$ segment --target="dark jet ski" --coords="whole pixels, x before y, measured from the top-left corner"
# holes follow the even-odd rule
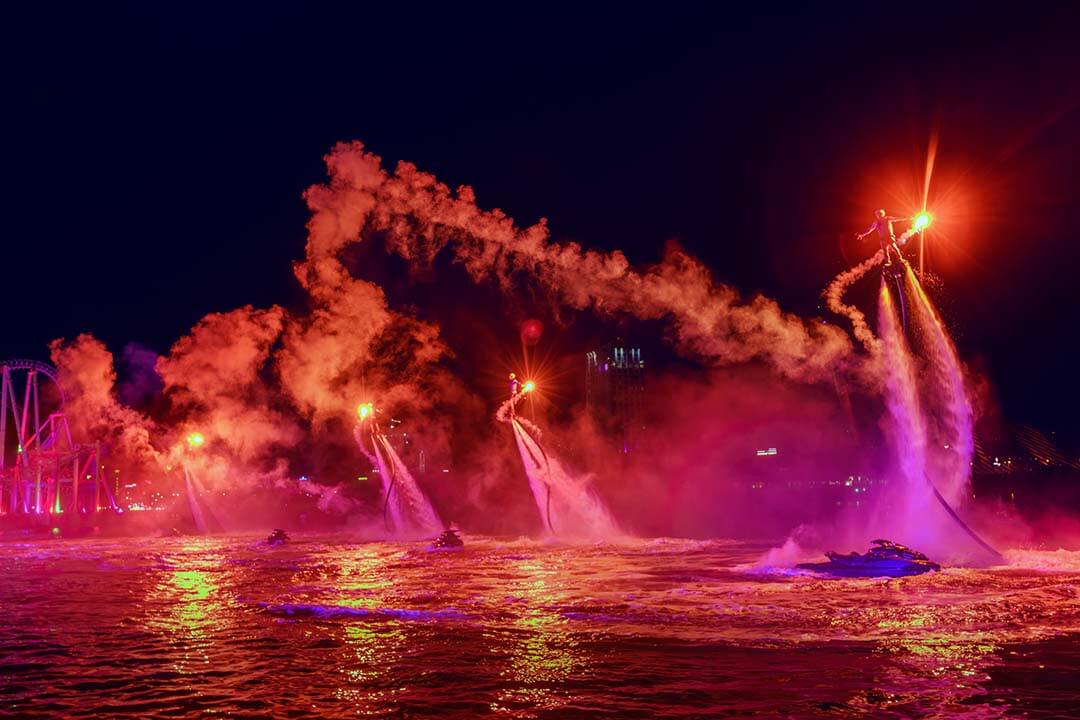
[[[462,539],[454,529],[448,528],[434,540],[430,546],[430,550],[448,551],[461,550],[465,547]]]
[[[873,546],[864,554],[855,553],[843,554],[830,551],[825,554],[830,562],[797,564],[797,568],[840,577],[902,577],[940,570],[940,565],[931,561],[922,553],[887,540],[878,539],[873,541]]]
[[[274,529],[265,542],[267,545],[274,546],[283,545],[289,542],[289,538],[286,532],[281,529]]]

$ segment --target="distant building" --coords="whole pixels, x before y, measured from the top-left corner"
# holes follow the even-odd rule
[[[1039,518],[1048,511],[1074,513],[1080,511],[1080,448],[1069,437],[1060,437],[1057,432],[1042,431],[1027,425],[1011,425],[1005,427],[991,439],[976,436],[972,466],[971,488],[972,498],[981,501],[999,501],[1015,506],[1022,514],[1030,513],[1032,518]]]
[[[614,341],[586,354],[586,408],[600,428],[618,440],[624,453],[631,453],[637,448],[645,425],[646,409],[646,371],[640,348],[632,347],[620,341]]]

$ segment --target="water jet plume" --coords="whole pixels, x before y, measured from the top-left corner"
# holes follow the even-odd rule
[[[914,328],[924,347],[929,372],[921,385],[932,417],[937,420],[934,447],[950,451],[938,454],[942,466],[935,475],[938,479],[937,485],[951,505],[958,504],[969,495],[971,463],[974,452],[974,413],[968,396],[963,370],[955,347],[940,317],[912,269],[908,265],[905,269],[906,290],[912,299],[911,312]]]
[[[903,484],[900,512],[891,516],[887,522],[895,531],[912,540],[916,546],[933,550],[941,557],[962,557],[955,540],[957,528],[993,560],[1000,560],[1000,554],[969,528],[938,489],[931,474],[934,469],[928,462],[927,419],[919,398],[919,386],[916,381],[915,363],[898,316],[892,292],[883,277],[879,297],[879,327],[884,355],[886,402],[891,420],[893,448]],[[945,524],[933,521],[935,509],[944,510],[951,522]],[[957,378],[946,372],[944,380],[948,383]],[[959,388],[951,387],[950,392],[964,393],[962,383]],[[938,338],[937,344],[931,344],[935,351],[943,349]],[[948,364],[945,358],[939,357],[938,362]]]
[[[380,431],[374,419],[376,410],[372,409],[365,419],[354,427],[354,436],[361,451],[378,470],[382,489],[381,515],[387,531],[397,536],[408,537],[429,537],[442,531],[444,526],[432,504],[392,445],[389,438]]]
[[[542,443],[542,434],[539,427],[524,418],[514,415],[514,407],[524,399],[527,393],[523,391],[515,394],[502,404],[496,414],[497,420],[510,424],[525,472],[543,525],[548,533],[564,538],[595,539],[608,539],[622,535],[609,510],[592,486],[594,478],[589,474],[578,476],[567,471],[559,460],[551,455]]]

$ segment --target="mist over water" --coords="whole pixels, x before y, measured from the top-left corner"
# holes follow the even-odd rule
[[[515,418],[510,420],[525,472],[540,515],[548,532],[561,538],[578,539],[612,539],[618,537],[619,531],[606,506],[591,485],[591,478],[575,476],[567,472],[557,458],[545,450],[538,439],[539,429],[522,419]]]
[[[313,717],[667,717],[770,716],[981,717],[1067,712],[1080,657],[1068,644],[1080,636],[1079,561],[1074,551],[1031,549],[1080,537],[1075,517],[1029,525],[998,512],[991,523],[968,502],[976,415],[965,366],[939,313],[909,267],[883,273],[871,316],[844,296],[883,262],[881,252],[837,276],[824,292],[829,309],[852,323],[852,330],[785,312],[771,298],[742,296],[673,243],[656,264],[635,268],[619,250],[603,253],[552,240],[545,221],[523,228],[499,210],[482,210],[470,187],[450,188],[407,162],[390,171],[359,143],[341,143],[326,156],[329,179],[304,193],[311,212],[303,258],[293,265],[305,301],[296,307],[242,308],[206,315],[162,357],[140,348],[125,355],[130,377],[119,377],[109,348],[89,334],[51,344],[77,437],[104,443],[109,471],[155,489],[161,506],[126,514],[107,531],[147,535],[136,543],[64,537],[82,529],[96,533],[101,517],[55,520],[58,539],[0,543],[0,607],[9,611],[0,633],[0,699],[17,717],[231,715]],[[582,405],[571,382],[540,364],[538,414],[515,415],[523,390],[506,399],[492,378],[531,368],[525,332],[502,343],[491,328],[511,325],[528,309],[568,336],[575,322],[588,323],[597,336],[648,327],[672,358],[648,367],[649,404],[632,450]],[[794,567],[829,550],[861,550],[878,536],[912,546],[944,565],[941,571],[904,579],[831,579]],[[411,303],[408,293],[425,283],[467,288],[485,301]],[[396,302],[365,264],[378,251],[394,260]],[[445,554],[430,543],[446,520],[461,527],[466,547]],[[271,527],[288,528],[293,539],[281,547],[262,540]],[[996,544],[1005,537],[1004,558],[986,549],[969,524]],[[595,346],[558,349],[578,358]]]
[[[395,520],[395,528],[399,533],[423,536],[431,536],[443,529],[443,525],[431,503],[420,488],[408,468],[388,441],[384,437],[381,443],[385,456],[383,471],[391,473],[389,483],[384,479],[386,498],[385,503],[392,508],[391,513]]]
[[[361,423],[353,431],[361,452],[371,461],[378,473],[382,492],[381,509],[386,530],[393,536],[406,538],[424,537],[436,534],[443,529],[443,524],[433,506],[385,435],[379,432],[373,427],[365,427]]]
[[[964,366],[932,301],[908,267],[897,285],[881,284],[875,323],[844,294],[883,262],[881,252],[839,275],[824,292],[829,308],[851,321],[854,338],[839,326],[787,313],[771,298],[742,296],[673,243],[657,263],[635,268],[619,250],[603,253],[553,239],[545,221],[524,227],[497,209],[483,209],[470,187],[451,188],[407,162],[391,170],[359,143],[339,143],[326,157],[328,180],[304,193],[311,212],[303,255],[293,269],[305,300],[295,307],[244,307],[209,314],[156,360],[143,348],[124,356],[130,377],[119,377],[110,349],[88,333],[50,348],[69,398],[66,410],[76,436],[105,443],[108,464],[122,477],[158,483],[175,502],[170,511],[131,522],[154,534],[187,525],[201,532],[250,528],[380,528],[398,537],[430,537],[449,519],[468,529],[551,534],[566,540],[616,537],[625,530],[643,535],[790,538],[805,550],[859,549],[883,534],[948,561],[974,561],[979,550],[933,495],[936,487],[960,517],[967,518],[975,415]],[[556,383],[535,428],[518,418],[502,428],[490,420],[497,394],[487,376],[521,368],[512,336],[503,344],[474,330],[511,323],[524,306],[561,331],[586,318],[601,333],[644,326],[661,338],[674,360],[650,366],[648,428],[638,449],[627,456],[589,417],[572,387]],[[429,458],[427,471],[382,433],[352,433],[357,404],[373,400],[402,422]],[[409,290],[463,282],[485,299],[503,298],[509,303],[409,304]],[[379,252],[407,276],[391,297],[368,266]],[[379,482],[359,482],[365,458],[378,469]],[[854,481],[852,495],[833,497],[827,487]],[[491,369],[470,366],[483,356],[492,358]],[[194,432],[206,439],[196,447],[185,441]],[[588,348],[568,347],[559,351],[574,356]]]
[[[904,278],[908,295],[911,299],[912,324],[916,335],[922,342],[926,356],[927,382],[922,383],[924,394],[928,397],[934,411],[928,415],[928,432],[932,438],[932,448],[948,452],[935,452],[930,457],[932,478],[946,500],[955,505],[963,502],[969,497],[971,464],[974,453],[974,418],[962,367],[955,347],[933,305],[910,267],[906,267]]]
[[[877,316],[878,335],[873,335],[861,312],[843,302],[843,292],[882,260],[881,253],[837,277],[825,292],[831,308],[848,317],[882,373],[881,390],[886,410],[881,422],[891,461],[887,472],[893,483],[862,516],[840,516],[838,525],[828,530],[836,537],[865,547],[874,538],[885,537],[917,548],[944,562],[985,564],[1001,561],[1000,556],[972,531],[956,510],[963,508],[970,493],[971,462],[974,449],[973,413],[964,375],[956,350],[936,311],[909,265],[902,261],[898,274],[886,267],[879,284]],[[784,544],[761,559],[764,566],[794,562],[807,552],[799,540],[809,537],[814,545],[820,542],[820,534],[803,527]],[[918,341],[918,355],[912,339]]]

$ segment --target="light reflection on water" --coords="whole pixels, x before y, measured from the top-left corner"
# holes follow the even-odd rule
[[[514,565],[518,576],[507,584],[511,599],[518,609],[509,632],[503,631],[503,642],[494,642],[493,647],[508,647],[509,665],[499,674],[509,682],[490,706],[493,712],[533,718],[536,711],[556,711],[573,699],[561,685],[575,672],[585,673],[586,657],[580,650],[570,621],[554,609],[566,602],[565,587],[556,581],[560,572],[557,556],[542,556]]]
[[[55,717],[81,713],[112,717],[200,717],[210,714],[307,717],[574,717],[855,716],[866,712],[879,716],[1068,716],[1078,696],[1059,684],[1080,670],[1080,654],[1070,649],[1080,626],[1080,553],[1025,553],[1012,568],[956,570],[897,580],[828,580],[797,574],[746,569],[763,548],[724,542],[661,540],[574,547],[515,540],[471,539],[465,553],[427,553],[421,544],[355,543],[346,538],[301,537],[285,548],[264,548],[252,537],[0,544],[0,716]]]

